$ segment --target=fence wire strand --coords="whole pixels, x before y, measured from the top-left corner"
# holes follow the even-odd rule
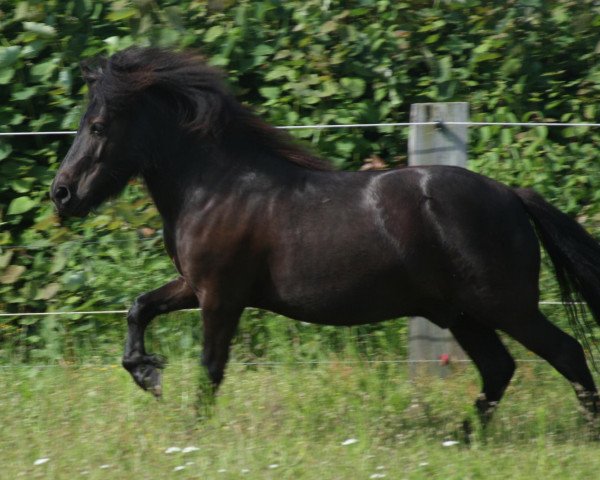
[[[425,122],[399,122],[377,123],[337,124],[321,124],[277,126],[274,128],[289,130],[322,129],[339,129],[362,128],[393,127],[426,126],[433,126],[442,127],[446,125],[451,126],[473,126],[526,127],[538,127],[542,126],[549,127],[600,127],[600,123],[588,122],[579,123],[551,122],[502,122],[480,121],[427,121]],[[75,135],[78,131],[41,131],[39,132],[0,132],[0,137],[19,136],[32,136]],[[55,248],[55,245],[6,245],[0,246],[0,250],[5,249],[19,249],[38,250],[48,248]],[[101,243],[96,241],[86,241],[85,244],[96,244]],[[158,237],[150,237],[142,240],[151,241]],[[130,240],[121,240],[125,242]]]
[[[600,123],[588,122],[571,123],[567,122],[502,122],[480,121],[429,121],[427,122],[396,122],[345,124],[322,124],[298,125],[276,126],[275,128],[287,130],[322,129],[337,129],[393,127],[426,126],[434,125],[440,127],[445,125],[454,126],[488,126],[511,127],[588,127],[595,128],[600,127]],[[22,131],[20,132],[0,132],[0,137],[19,136],[44,136],[75,135],[78,131],[46,131],[32,132]]]
[[[112,310],[99,310],[77,311],[60,311],[38,312],[17,312],[13,313],[7,312],[0,312],[0,317],[24,317],[47,316],[66,316],[89,315],[104,315],[125,314],[129,311],[126,309],[116,309]],[[559,301],[540,301],[538,305],[563,305],[563,302]],[[178,312],[185,312],[200,311],[200,308],[193,308],[191,309],[186,309],[178,310]],[[567,302],[568,305],[586,305],[582,302]]]
[[[338,360],[293,361],[254,361],[250,362],[236,361],[230,361],[227,365],[234,366],[251,367],[255,366],[274,367],[296,366],[301,365],[308,366],[331,365],[372,365],[381,364],[400,365],[423,364],[438,364],[441,362],[435,359],[429,360],[413,360],[403,359],[381,360],[370,360],[366,359],[356,360],[343,360]],[[53,368],[95,368],[122,367],[117,363],[82,363],[30,364],[22,363],[24,364],[0,365],[0,370],[6,370],[24,368],[36,368],[40,369]],[[542,359],[531,358],[529,359],[515,359],[520,363],[545,363]],[[448,365],[457,364],[468,364],[473,362],[469,359],[455,359],[450,361]],[[168,365],[183,366],[189,365],[181,362]]]

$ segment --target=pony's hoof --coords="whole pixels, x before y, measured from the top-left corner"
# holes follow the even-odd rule
[[[162,397],[162,374],[160,369],[156,368],[152,368],[147,374],[144,379],[145,383],[145,389],[158,399]]]
[[[131,373],[136,383],[143,389],[158,398],[162,397],[162,377],[161,370],[153,365],[147,364],[142,364],[135,366]]]
[[[473,435],[473,427],[472,422],[468,419],[464,419],[462,423],[460,431],[461,432],[463,441],[466,446],[470,446],[471,444],[472,439]]]
[[[162,397],[162,375],[161,370],[166,366],[166,358],[160,355],[153,354],[134,357],[130,357],[123,360],[123,365],[129,372],[137,385],[144,390],[149,392],[157,398]]]

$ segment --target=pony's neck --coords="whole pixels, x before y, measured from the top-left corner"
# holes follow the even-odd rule
[[[211,156],[206,149],[184,138],[176,137],[174,141],[161,143],[160,147],[150,144],[143,154],[142,162],[141,175],[158,210],[165,222],[173,221],[194,192],[201,189],[202,184],[206,182],[206,173],[203,164],[205,157]]]
[[[139,156],[140,171],[165,222],[173,220],[191,203],[193,208],[199,207],[200,198],[210,199],[219,194],[229,194],[233,191],[280,186],[289,186],[295,182],[302,182],[310,173],[313,160],[316,169],[322,161],[303,154],[302,150],[280,137],[279,133],[241,107],[236,110],[237,114],[232,122],[223,122],[222,129],[218,134],[208,133],[190,133],[181,126],[176,114],[161,97],[142,104],[139,126],[134,135],[134,143]]]
[[[218,141],[190,136],[180,135],[177,140],[152,147],[152,151],[148,151],[143,162],[142,175],[153,199],[165,223],[174,224],[179,214],[189,207],[201,209],[217,196],[230,196],[260,189],[262,193],[269,189],[275,190],[305,181],[311,175],[312,171],[292,163],[259,145],[253,144],[249,138],[239,137]]]

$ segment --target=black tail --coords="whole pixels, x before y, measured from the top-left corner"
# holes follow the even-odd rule
[[[588,336],[591,336],[591,325],[586,321],[587,316],[581,300],[587,304],[597,324],[600,325],[600,244],[577,222],[545,201],[538,193],[528,189],[515,189],[515,193],[519,196],[535,226],[540,240],[547,252],[553,264],[562,295],[562,301],[566,308],[572,328],[591,354]]]

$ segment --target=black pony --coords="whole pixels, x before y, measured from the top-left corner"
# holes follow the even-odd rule
[[[332,171],[328,163],[299,148],[285,134],[260,120],[229,93],[219,73],[194,54],[132,47],[83,70],[90,92],[89,104],[72,147],[62,163],[50,190],[60,216],[83,216],[110,196],[120,192],[132,176],[142,176],[164,221],[165,244],[180,276],[162,287],[138,297],[128,315],[128,331],[123,364],[140,387],[160,396],[162,357],[145,352],[143,331],[157,314],[201,305],[204,331],[203,362],[215,387],[222,381],[232,339],[243,309],[250,306],[270,310],[302,321],[334,325],[357,325],[403,316],[423,316],[452,333],[477,366],[484,384],[475,406],[485,423],[504,393],[516,365],[496,333],[503,331],[549,362],[570,381],[587,413],[597,415],[600,401],[580,344],[548,321],[538,309],[540,257],[539,238],[553,262],[566,301],[582,295],[597,322],[600,318],[600,246],[580,225],[551,206],[531,190],[514,189],[461,168],[436,166],[359,173]]]

